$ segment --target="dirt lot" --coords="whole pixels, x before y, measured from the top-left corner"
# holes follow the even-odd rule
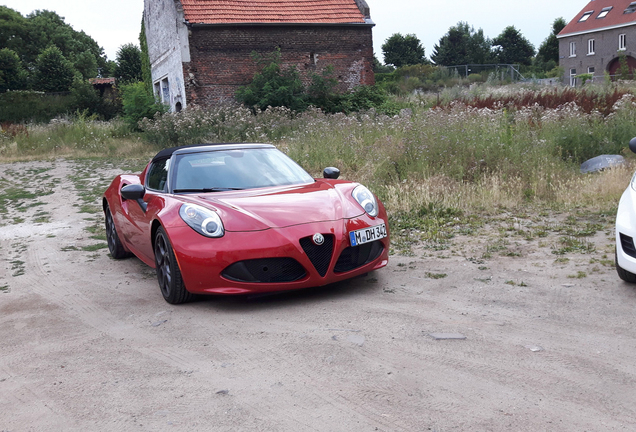
[[[161,297],[153,271],[136,259],[113,261],[102,246],[101,215],[95,212],[96,194],[122,168],[113,163],[60,161],[0,164],[0,431],[129,431],[133,430],[242,431],[585,431],[636,430],[636,313],[636,288],[619,281],[613,268],[612,215],[578,214],[501,215],[470,231],[460,231],[450,241],[435,248],[425,244],[412,248],[412,256],[393,255],[388,268],[346,283],[283,295],[254,298],[214,298],[180,306],[169,306]],[[435,333],[463,335],[465,339],[434,339]]]

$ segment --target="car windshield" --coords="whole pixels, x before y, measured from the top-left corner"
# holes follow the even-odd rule
[[[280,151],[272,148],[264,149],[241,149],[210,151],[177,155],[173,176],[173,192],[211,192],[229,190],[236,190],[276,186],[291,185],[313,183],[313,178],[292,160]]]

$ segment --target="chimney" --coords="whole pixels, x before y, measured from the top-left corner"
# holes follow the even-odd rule
[[[365,0],[355,0],[356,3],[361,13],[364,15],[365,19],[370,19],[370,9],[368,5]]]

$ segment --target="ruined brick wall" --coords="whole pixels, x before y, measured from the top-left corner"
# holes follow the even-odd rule
[[[373,63],[372,26],[209,26],[192,28],[190,39],[191,62],[183,64],[188,104],[211,105],[233,99],[238,86],[249,84],[258,69],[251,55],[253,51],[264,54],[272,53],[276,48],[280,48],[283,65],[295,65],[305,82],[309,82],[310,72],[319,73],[329,65],[334,67],[334,76],[339,84],[339,90],[346,91],[360,85],[374,85]]]

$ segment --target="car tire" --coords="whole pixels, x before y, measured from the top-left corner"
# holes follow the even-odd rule
[[[164,299],[171,304],[180,304],[194,300],[194,295],[186,290],[174,252],[168,237],[163,227],[159,227],[155,235],[154,249],[156,270],[159,286]]]
[[[104,208],[105,218],[105,224],[108,247],[111,257],[115,259],[121,259],[126,258],[131,256],[132,254],[125,249],[120,239],[113,220],[112,214],[108,205]]]
[[[618,275],[623,281],[630,283],[636,283],[636,274],[630,272],[626,270],[619,266],[617,258],[617,252],[615,252],[615,264]]]

